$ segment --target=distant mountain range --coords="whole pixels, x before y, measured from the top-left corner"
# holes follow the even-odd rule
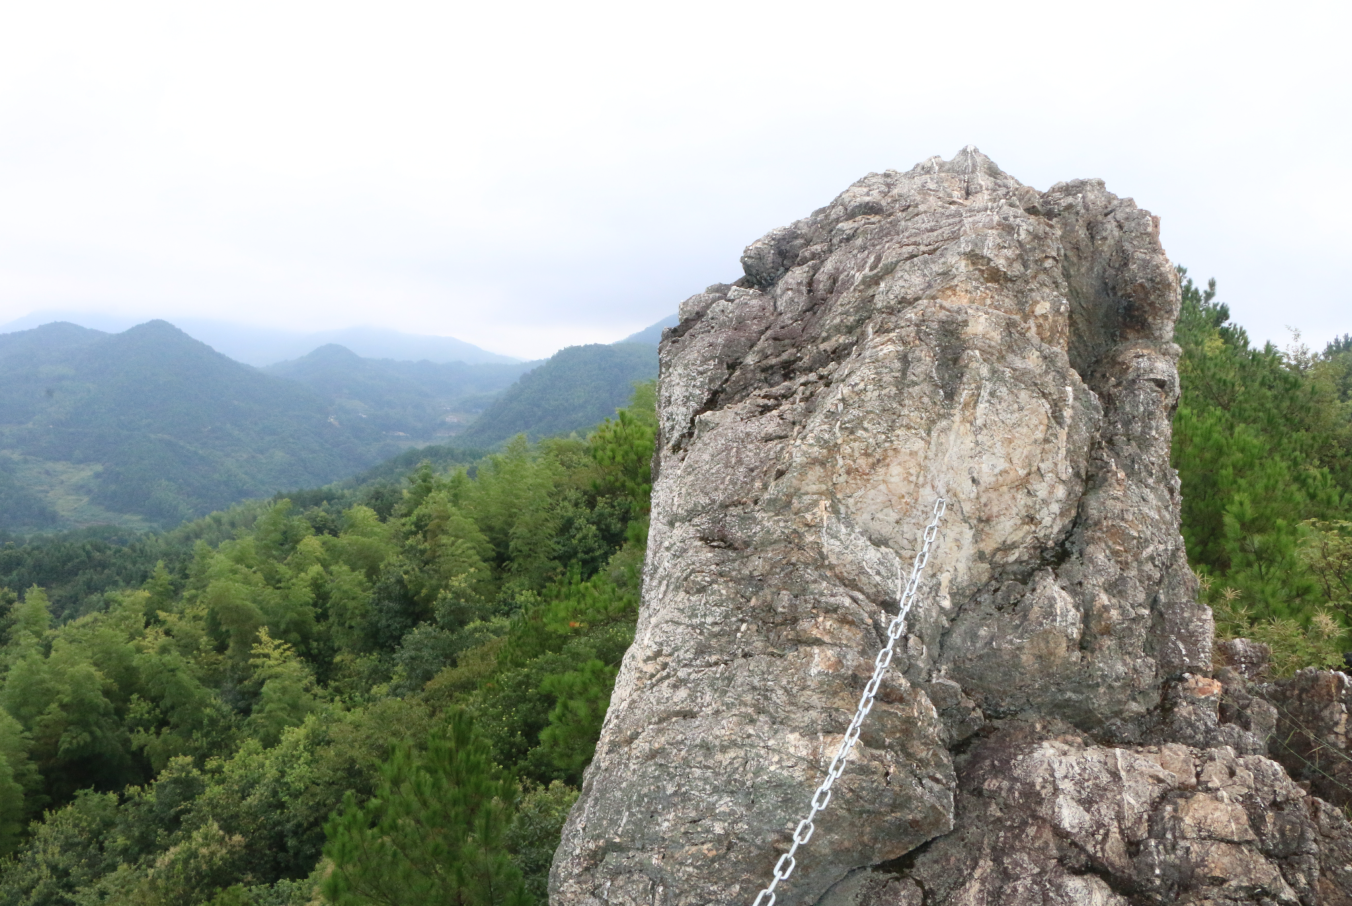
[[[484,449],[522,432],[534,438],[588,429],[629,399],[634,383],[657,375],[657,348],[650,341],[571,347],[542,362],[464,364],[368,358],[337,344],[326,344],[299,358],[260,370],[233,360],[164,321],[152,321],[115,335],[62,322],[0,335],[0,531],[30,531],[109,523],[133,527],[166,527],[246,498],[343,479],[412,447],[435,443]],[[634,337],[660,336],[661,323]]]
[[[343,346],[329,343],[298,359],[269,366],[263,372],[300,383],[327,401],[340,422],[358,418],[387,434],[427,443],[459,433],[501,393],[523,375],[543,363],[479,364],[396,361],[363,357]]]
[[[152,321],[114,336],[64,323],[0,336],[0,455],[11,500],[0,499],[0,529],[127,521],[164,526],[282,488],[333,481],[398,452],[403,447],[361,420],[338,421],[324,400],[302,385],[235,362],[163,321]]]
[[[467,342],[451,337],[410,334],[376,327],[357,327],[308,333],[287,331],[200,318],[177,318],[173,323],[183,332],[236,361],[262,367],[300,358],[325,345],[341,345],[361,357],[409,362],[484,364],[516,364],[524,360],[490,352]],[[65,322],[108,333],[123,332],[143,322],[126,317],[63,311],[37,312],[1,325],[0,335],[27,330],[51,323]],[[662,329],[678,322],[674,315],[620,341],[656,344],[660,342]]]
[[[489,352],[469,343],[450,337],[410,334],[374,327],[358,327],[309,333],[293,332],[199,318],[181,318],[174,325],[187,334],[236,361],[261,367],[300,357],[326,344],[339,344],[364,357],[410,361],[512,364],[522,360]],[[138,321],[122,317],[72,312],[39,312],[0,326],[0,334],[30,329],[53,322],[67,322],[110,333],[120,333],[136,325]]]
[[[505,364],[481,364],[413,362],[363,357],[338,344],[325,345],[301,358],[265,367],[265,373],[298,381],[328,401],[340,419],[360,418],[390,435],[424,443],[436,441],[462,446],[489,447],[521,432],[535,438],[590,428],[627,403],[635,382],[657,377],[657,349],[663,328],[677,323],[674,315],[613,345],[592,344],[566,348],[545,361]]]

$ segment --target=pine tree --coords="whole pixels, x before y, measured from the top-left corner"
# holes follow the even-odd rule
[[[361,805],[349,791],[341,813],[327,823],[325,853],[333,868],[322,883],[325,897],[338,906],[525,906],[529,903],[520,872],[511,861],[504,844],[515,787],[492,761],[490,749],[476,733],[469,717],[457,711],[443,730],[432,735],[425,753],[416,753],[407,746],[397,746],[382,771],[382,779],[373,798]]]
[[[651,492],[651,460],[656,431],[655,404],[655,383],[648,382],[636,388],[635,397],[630,407],[618,411],[615,420],[607,419],[589,438],[590,455],[602,469],[602,477],[597,484],[598,493],[623,493],[636,503],[646,503]]]
[[[594,659],[582,665],[580,669],[547,677],[541,686],[542,691],[557,696],[557,704],[550,714],[548,726],[540,732],[541,752],[569,783],[580,784],[582,772],[592,759],[609,704],[617,672],[615,668]]]
[[[153,617],[157,612],[171,609],[174,599],[174,592],[173,581],[165,565],[164,560],[160,560],[156,564],[152,575],[143,586],[143,590],[147,592],[149,597],[147,604],[147,617]]]
[[[1352,470],[1349,421],[1325,362],[1299,345],[1283,354],[1270,344],[1261,349],[1251,348],[1246,332],[1229,321],[1228,307],[1215,301],[1215,281],[1200,291],[1181,268],[1183,301],[1175,337],[1184,352],[1179,364],[1182,392],[1174,424],[1173,462],[1182,483],[1182,527],[1190,561],[1198,572],[1214,580],[1251,619],[1293,619],[1305,625],[1322,601],[1318,583],[1302,553],[1303,521],[1335,518],[1346,510]]]
[[[30,646],[41,640],[51,625],[51,611],[49,599],[42,588],[33,585],[25,595],[21,603],[14,608],[15,623],[11,633],[11,641]]]

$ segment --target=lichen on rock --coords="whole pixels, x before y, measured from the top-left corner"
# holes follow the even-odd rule
[[[687,299],[661,345],[660,428],[643,601],[635,642],[623,662],[594,760],[553,863],[551,904],[749,904],[766,881],[849,722],[935,497],[949,506],[908,631],[850,762],[777,904],[1165,903],[1232,855],[1247,879],[1215,896],[1304,897],[1320,883],[1316,824],[1341,840],[1337,816],[1311,812],[1245,728],[1219,723],[1219,698],[1210,687],[1212,618],[1198,600],[1179,531],[1179,483],[1168,461],[1178,350],[1171,339],[1179,302],[1178,279],[1159,242],[1157,219],[1089,179],[1033,191],[970,147],[953,158],[865,177],[823,209],[750,245],[743,258],[744,277]],[[1262,800],[1308,816],[1295,850],[1240,827],[1240,810]],[[1206,765],[1222,763],[1260,779],[1226,794],[1196,791]]]

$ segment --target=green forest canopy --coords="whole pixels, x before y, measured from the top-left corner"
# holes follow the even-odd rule
[[[652,385],[643,386],[632,404],[584,438],[553,439],[532,447],[522,437],[470,467],[414,470],[395,499],[378,484],[316,499],[247,505],[152,540],[89,539],[6,548],[10,568],[40,572],[62,553],[100,569],[99,608],[56,620],[48,594],[36,585],[0,600],[0,845],[11,854],[0,867],[0,903],[309,903],[320,885],[331,902],[542,903],[549,861],[600,727],[620,659],[632,639],[644,542],[655,422]],[[148,578],[127,588],[118,552],[127,552],[127,575],[158,555]],[[405,857],[371,856],[402,827]]]
[[[595,744],[620,659],[632,639],[644,547],[655,420],[651,383],[627,407],[583,439],[513,440],[501,453],[472,460],[441,450],[436,467],[403,460],[346,485],[245,505],[159,535],[74,534],[0,548],[0,639],[0,846],[11,853],[0,866],[0,904],[432,904],[546,903],[546,871]],[[1340,661],[1352,615],[1352,341],[1338,341],[1319,354],[1300,346],[1254,348],[1215,295],[1185,279],[1179,331],[1181,388],[1173,454],[1183,489],[1183,529],[1195,571],[1225,633],[1253,635],[1274,644],[1278,670]]]

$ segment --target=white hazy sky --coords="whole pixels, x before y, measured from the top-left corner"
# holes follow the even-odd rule
[[[202,317],[310,331],[368,323],[415,333],[452,335],[497,351],[533,358],[577,342],[611,342],[672,312],[686,294],[739,275],[740,249],[769,229],[810,213],[868,171],[903,168],[974,143],[1023,182],[1042,189],[1064,179],[1095,176],[1162,217],[1166,250],[1197,277],[1217,276],[1223,298],[1255,338],[1288,343],[1285,325],[1300,327],[1312,344],[1352,330],[1351,50],[1352,3],[1341,2],[849,2],[396,2],[73,3],[0,1],[0,323],[40,310],[61,309],[151,317]]]

